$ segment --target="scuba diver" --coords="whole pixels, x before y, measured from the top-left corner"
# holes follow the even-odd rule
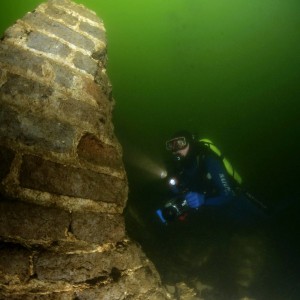
[[[191,133],[185,130],[180,131],[173,135],[171,139],[166,142],[166,150],[171,153],[172,161],[167,172],[172,174],[169,178],[169,188],[170,200],[165,204],[163,208],[157,210],[156,213],[161,221],[166,224],[178,220],[185,220],[187,216],[194,212],[208,209],[224,219],[232,221],[239,225],[252,225],[264,218],[266,206],[249,193],[243,190],[241,177],[233,168],[229,162],[222,154],[218,148],[208,139],[199,139]]]
[[[277,249],[283,248],[279,253],[290,253],[289,245],[293,245],[292,241],[282,245],[282,240],[286,239],[286,231],[282,229],[283,217],[278,219],[277,210],[280,214],[282,209],[273,210],[259,201],[245,189],[240,176],[216,146],[209,139],[201,139],[187,131],[179,131],[166,141],[166,149],[170,157],[167,173],[166,181],[168,188],[164,196],[168,197],[156,212],[156,235],[159,239],[160,249],[166,249],[165,258],[160,260],[158,265],[163,264],[162,270],[172,270],[175,261],[176,269],[168,275],[171,279],[181,273],[188,278],[188,282],[199,282],[208,283],[218,293],[223,296],[222,299],[252,299],[251,294],[255,295],[261,284],[265,280],[267,286],[269,278],[265,274],[267,268],[272,270],[274,263],[274,256],[278,255]],[[273,234],[280,245],[274,248]],[[159,243],[154,243],[155,248]],[[183,270],[188,270],[186,275]]]

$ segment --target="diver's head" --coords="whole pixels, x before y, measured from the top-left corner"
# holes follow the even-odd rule
[[[166,149],[171,152],[172,152],[173,155],[183,158],[187,156],[194,141],[194,139],[193,135],[189,132],[185,130],[184,130],[176,132],[171,139],[169,139],[166,143]]]

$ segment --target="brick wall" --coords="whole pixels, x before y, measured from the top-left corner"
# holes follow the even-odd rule
[[[162,287],[156,270],[138,246],[127,237],[122,213],[126,203],[128,186],[122,159],[122,150],[114,134],[111,117],[114,103],[111,86],[106,73],[106,37],[103,22],[91,11],[68,0],[51,0],[42,4],[33,12],[27,14],[6,31],[0,45],[0,240],[0,298],[19,299],[124,299],[129,296],[135,299],[166,299],[167,295]]]

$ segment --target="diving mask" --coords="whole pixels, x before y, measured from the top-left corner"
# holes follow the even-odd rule
[[[167,141],[166,144],[166,149],[169,151],[175,152],[183,149],[188,145],[187,141],[185,137],[177,137]]]

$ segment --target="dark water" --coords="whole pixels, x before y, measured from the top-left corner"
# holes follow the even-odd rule
[[[128,207],[126,214],[128,233],[139,241],[160,270],[164,281],[173,281],[198,277],[203,282],[215,286],[217,291],[210,299],[229,299],[249,293],[256,299],[300,299],[299,242],[299,146],[300,129],[299,125],[300,97],[300,2],[295,0],[132,0],[77,0],[95,11],[103,18],[107,29],[109,62],[108,71],[112,83],[116,105],[113,117],[116,133],[124,148],[124,159],[128,173],[130,188]],[[241,174],[247,186],[257,197],[273,207],[281,206],[281,213],[262,230],[249,234],[215,225],[208,216],[164,230],[158,227],[153,211],[162,203],[158,174],[164,167],[162,162],[165,138],[180,128],[186,128],[213,140],[223,151]],[[29,0],[25,1],[12,0],[1,4],[0,32],[26,13],[43,1]],[[248,268],[250,286],[241,288],[242,270]]]

